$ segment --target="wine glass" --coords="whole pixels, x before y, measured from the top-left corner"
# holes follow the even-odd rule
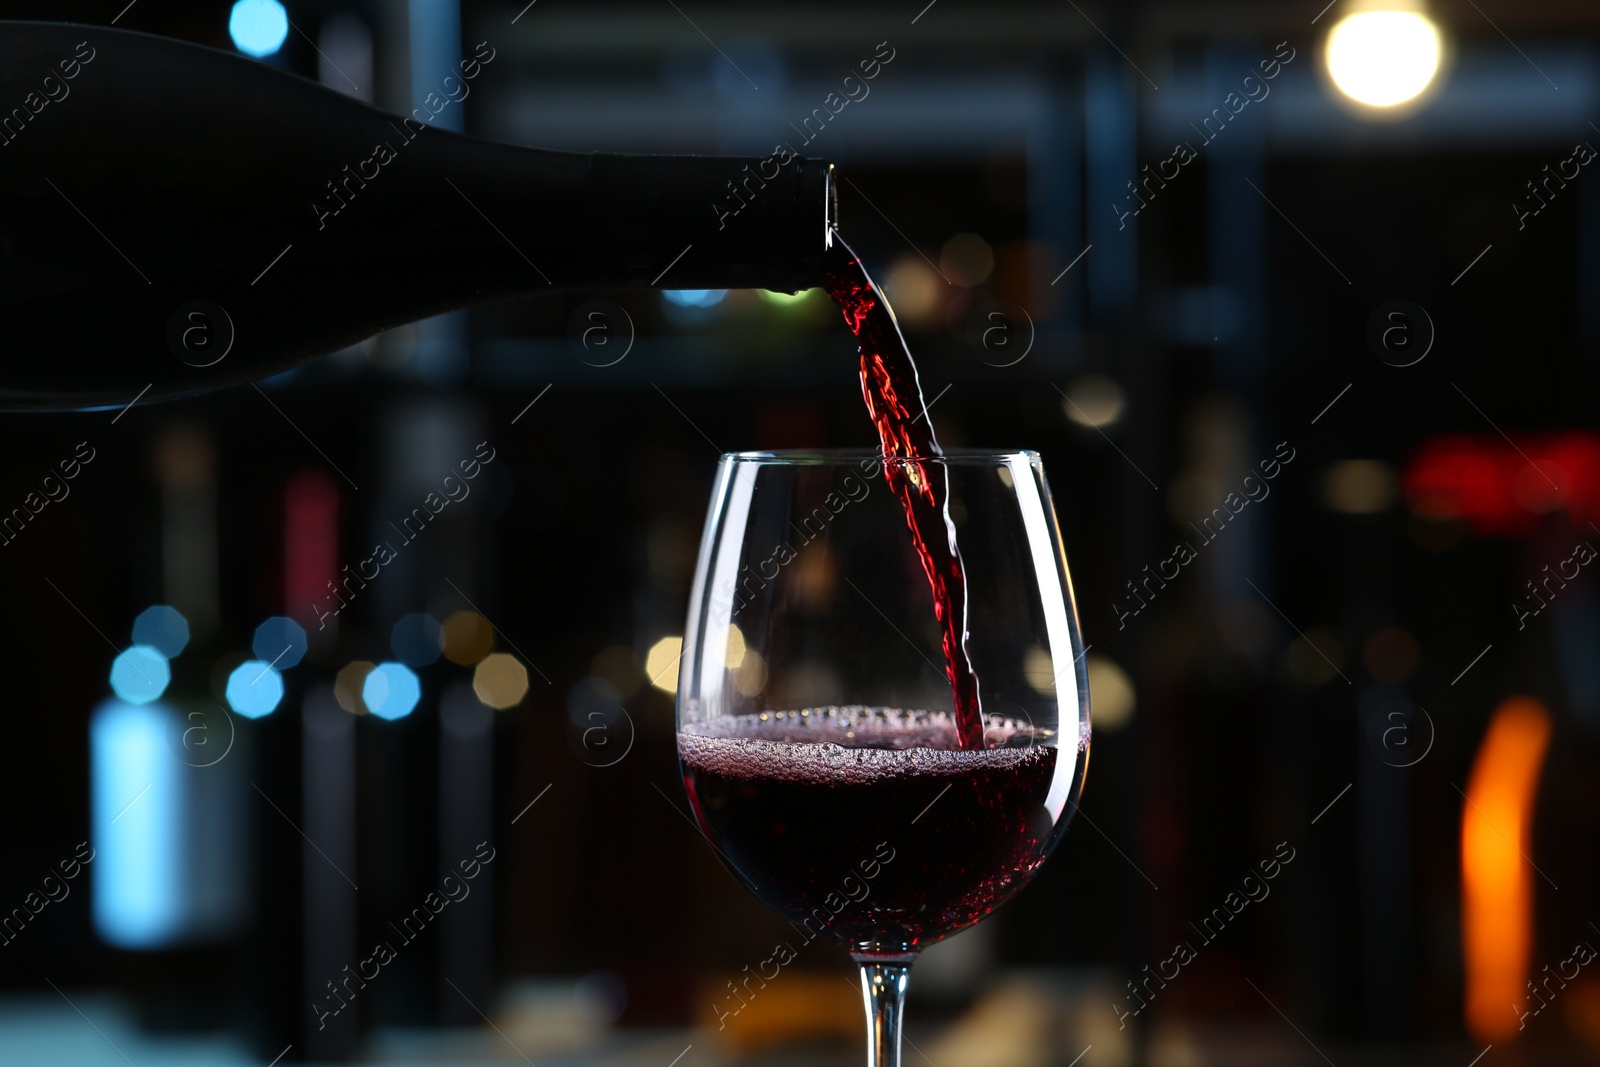
[[[689,799],[699,826],[734,875],[793,926],[797,936],[745,978],[745,991],[756,994],[810,941],[823,937],[845,944],[862,972],[871,1067],[899,1067],[903,998],[917,951],[979,921],[1022,888],[1047,858],[1076,807],[1089,751],[1087,681],[1067,566],[1042,465],[1036,453],[953,452],[933,459],[885,459],[874,452],[741,452],[722,456],[699,553],[684,641],[677,698],[679,759]],[[966,581],[944,609],[964,613],[966,640],[949,671],[934,596],[940,584],[908,521],[907,485],[939,503]],[[974,672],[982,713],[961,719],[954,671]]]

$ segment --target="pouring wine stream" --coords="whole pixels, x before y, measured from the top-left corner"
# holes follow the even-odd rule
[[[948,476],[922,393],[915,363],[890,307],[856,255],[834,229],[825,258],[825,287],[859,342],[861,387],[869,415],[880,438],[886,482],[902,505],[915,548],[928,581],[942,635],[945,672],[952,689],[959,749],[974,750],[983,748],[983,729],[978,680],[968,655],[966,577],[948,507]]]

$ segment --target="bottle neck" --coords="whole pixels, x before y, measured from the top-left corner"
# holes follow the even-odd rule
[[[1,177],[13,225],[0,251],[0,409],[120,407],[133,400],[197,394],[267,376],[405,323],[491,300],[568,290],[765,288],[790,292],[820,284],[835,202],[830,164],[785,153],[759,158],[572,154],[492,143],[397,117],[259,63],[159,37],[104,28],[21,22],[0,35],[0,59],[8,69],[30,69],[84,44],[70,103],[42,113],[4,145],[8,167]]]
[[[637,156],[598,154],[592,157],[585,183],[585,222],[595,229],[589,248],[598,254],[592,263],[608,276],[622,275],[626,286],[694,289],[761,288],[790,292],[823,284],[827,238],[837,215],[831,163],[802,157],[733,158],[684,156]]]

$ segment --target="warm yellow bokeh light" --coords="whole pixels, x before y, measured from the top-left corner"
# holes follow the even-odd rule
[[[969,233],[959,233],[946,242],[942,249],[939,262],[941,272],[955,284],[970,288],[982,284],[992,273],[994,265],[994,255],[991,246],[980,235]]]
[[[334,690],[337,701],[344,710],[360,715],[367,714],[369,710],[364,703],[363,692],[366,677],[376,666],[371,662],[365,661],[353,661],[338,671],[335,679]]]
[[[1136,703],[1135,689],[1127,673],[1111,658],[1096,654],[1086,657],[1086,672],[1088,676],[1093,723],[1096,728],[1105,731],[1115,731],[1126,725],[1132,718]]]
[[[725,653],[724,666],[730,671],[737,671],[743,663],[746,652],[746,646],[743,634],[737,625],[729,625]]]
[[[526,669],[514,656],[506,653],[495,653],[488,656],[478,663],[473,675],[473,688],[481,702],[490,707],[501,710],[515,706],[522,701],[529,689],[529,681]]]
[[[1115,423],[1123,413],[1126,405],[1125,393],[1116,381],[1100,373],[1089,373],[1081,376],[1069,386],[1069,390],[1062,400],[1062,409],[1069,419],[1086,427],[1097,428]]]
[[[883,289],[892,303],[897,320],[904,327],[912,329],[930,329],[939,324],[947,283],[919,253],[909,252],[897,258],[889,267],[883,279]]]
[[[1394,469],[1378,460],[1345,460],[1332,465],[1324,473],[1321,486],[1321,493],[1324,504],[1331,509],[1348,514],[1373,514],[1382,512],[1392,506],[1398,495],[1398,482]]]
[[[750,697],[758,696],[765,686],[767,679],[767,669],[763,657],[755,649],[745,649],[740,665],[733,675],[735,689],[743,696]]]
[[[1036,644],[1025,653],[1023,663],[1023,674],[1028,685],[1037,693],[1044,695],[1055,694],[1056,671],[1051,653]]]
[[[678,680],[678,667],[682,649],[682,637],[670,635],[661,638],[650,647],[646,658],[645,671],[652,686],[666,693],[675,694]]]
[[[1436,25],[1425,15],[1417,11],[1391,10],[1372,10],[1353,13],[1335,25],[1327,41],[1326,60],[1330,76],[1340,91],[1359,103],[1375,107],[1392,107],[1413,99],[1424,91],[1437,73],[1441,56],[1441,39]]]
[[[484,617],[473,611],[458,611],[447,618],[441,627],[440,640],[444,656],[452,662],[461,665],[471,665],[483,659],[492,650],[494,639],[493,629]]]

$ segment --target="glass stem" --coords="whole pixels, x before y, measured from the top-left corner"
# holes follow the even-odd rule
[[[868,1067],[900,1067],[904,999],[914,955],[884,957],[854,957],[860,966],[862,986],[867,1018]]]

